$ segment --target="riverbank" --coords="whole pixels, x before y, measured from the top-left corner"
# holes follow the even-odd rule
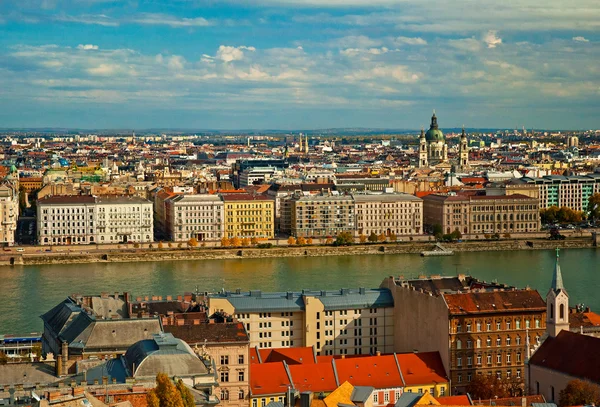
[[[337,247],[320,245],[308,246],[294,246],[263,248],[248,247],[236,248],[190,248],[186,249],[174,248],[150,248],[139,249],[125,248],[91,252],[78,251],[72,252],[15,253],[0,255],[0,266],[18,266],[52,264],[70,264],[161,261],[256,258],[285,257],[345,256],[354,255],[417,254],[434,248],[434,244],[429,242],[401,242],[399,243],[363,244]],[[536,239],[527,241],[510,239],[495,241],[466,241],[459,243],[443,243],[444,247],[455,252],[508,251],[521,250],[541,250],[558,248],[592,248],[596,246],[590,237],[572,237],[561,241],[542,239]]]

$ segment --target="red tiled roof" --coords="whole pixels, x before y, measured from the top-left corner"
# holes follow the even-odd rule
[[[545,302],[536,290],[524,289],[526,290],[511,290],[499,291],[473,292],[450,294],[443,294],[449,309],[450,314],[481,313],[489,313],[505,311],[526,310],[535,310],[544,311],[546,308]]]
[[[410,386],[433,383],[440,383],[447,382],[448,380],[441,358],[438,352],[426,352],[422,353],[414,353],[396,354],[406,386]]]
[[[574,377],[588,380],[596,384],[600,384],[600,353],[600,338],[593,337],[562,330],[556,338],[548,337],[529,360],[529,364],[542,367]]]
[[[313,349],[312,347],[299,347],[297,348],[286,348],[264,349],[259,349],[262,363],[271,363],[285,361],[288,365],[303,364],[315,364]],[[250,351],[250,359],[251,363],[260,363],[257,357],[256,348],[252,348]]]
[[[442,405],[455,406],[467,406],[471,405],[471,401],[467,395],[455,395],[457,396],[453,396],[439,397],[435,399]]]
[[[331,392],[337,388],[333,367],[331,363],[323,363],[319,364],[290,365],[289,368],[295,389],[301,392],[303,391],[322,392]]]
[[[463,183],[484,183],[488,181],[485,178],[481,177],[463,177],[459,180]]]
[[[251,394],[254,396],[258,395],[281,394],[285,393],[291,384],[284,367],[283,363],[268,363],[260,364],[254,363],[250,365],[250,384]]]
[[[378,356],[366,356],[358,358],[352,358],[336,359],[335,362],[339,383],[347,381],[355,386],[371,386],[379,389],[384,388],[403,387],[403,383],[399,373],[394,355],[382,355]]]

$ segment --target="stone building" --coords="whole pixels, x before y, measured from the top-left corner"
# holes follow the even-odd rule
[[[425,133],[421,130],[421,135],[419,139],[419,167],[421,168],[429,166],[434,166],[448,161],[448,148],[443,133],[439,128],[436,115],[434,111],[429,130]]]
[[[11,182],[5,182],[0,185],[0,245],[13,246],[15,242],[15,234],[17,227],[17,222],[19,214],[19,200],[18,191]]]
[[[299,192],[295,193],[287,203],[289,205],[290,227],[290,234],[295,237],[316,237],[321,238],[330,236],[332,237],[344,232],[354,232],[355,228],[354,203],[352,197],[347,195],[340,195],[337,191],[329,192],[324,191],[317,195],[312,195],[308,193]]]
[[[221,194],[224,204],[225,236],[228,238],[248,238],[271,239],[274,237],[274,200],[266,196],[246,193]]]
[[[356,221],[356,234],[368,236],[372,233],[389,235],[394,234],[398,236],[422,234],[423,228],[423,200],[412,195],[396,193],[386,193],[382,194],[352,194],[355,205]]]
[[[432,228],[436,224],[441,226],[443,233],[450,233],[458,229],[462,234],[480,235],[497,233],[499,234],[529,232],[535,232],[540,230],[539,203],[537,199],[518,194],[508,195],[470,195],[430,194],[423,198],[424,224]]]
[[[192,238],[196,238],[199,242],[206,241],[219,241],[224,235],[224,204],[222,200],[218,195],[200,194],[194,194],[192,195],[177,195],[165,200],[165,223],[167,238],[172,241],[187,241]]]
[[[250,347],[264,348],[314,346],[318,355],[341,355],[388,353],[393,351],[394,305],[388,289],[367,289],[343,289],[335,291],[314,291],[266,293],[260,291],[240,292],[227,292],[209,295],[207,299],[209,313],[222,312],[233,316],[243,323],[250,338]]]
[[[462,275],[458,277],[436,277],[411,280],[397,280],[391,277],[384,280],[381,286],[391,290],[394,300],[395,315],[394,328],[394,352],[420,351],[438,351],[450,376],[453,394],[465,392],[468,385],[475,375],[482,374],[523,382],[527,343],[538,343],[545,331],[546,315],[545,303],[537,291],[528,289],[519,289],[496,284],[487,284]]]

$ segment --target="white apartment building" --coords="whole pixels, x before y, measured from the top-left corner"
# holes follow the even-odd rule
[[[517,180],[513,180],[512,183],[517,185],[522,184],[538,186],[539,191],[539,203],[540,209],[556,206],[561,207],[565,206],[577,211],[586,211],[588,203],[589,197],[596,193],[600,193],[600,173],[593,173],[583,176],[558,176],[554,175],[537,178],[523,177]]]
[[[165,223],[167,238],[173,241],[187,241],[193,237],[199,241],[219,241],[224,235],[225,230],[224,219],[224,203],[220,196],[216,195],[202,194],[195,194],[193,195],[178,195],[168,199],[165,202]]]
[[[269,183],[270,180],[278,173],[278,169],[274,167],[250,167],[252,168],[247,168],[240,173],[239,178],[239,183],[240,187],[251,186],[251,185]]]
[[[9,184],[0,185],[0,244],[10,246],[14,245],[15,241],[15,233],[17,226],[17,222],[19,210],[19,200],[17,191]]]
[[[352,194],[355,203],[356,225],[356,236],[363,235],[368,236],[372,233],[389,235],[394,234],[398,236],[421,234],[423,231],[423,200],[412,195],[401,193],[385,193],[381,194]]]
[[[38,245],[60,245],[83,244],[139,242],[153,242],[153,218],[152,203],[139,197],[106,197],[84,196],[50,196],[38,201],[37,210],[37,221]]]

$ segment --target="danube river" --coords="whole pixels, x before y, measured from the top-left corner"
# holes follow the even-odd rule
[[[173,295],[194,291],[197,287],[201,291],[260,289],[264,291],[277,291],[311,289],[338,289],[344,287],[376,287],[388,275],[411,277],[436,274],[451,275],[465,273],[487,281],[495,280],[520,287],[529,286],[539,290],[544,298],[550,284],[555,260],[555,251],[537,251],[477,252],[459,253],[451,257],[422,257],[413,254],[312,257],[156,262],[55,265],[0,267],[0,334],[9,333],[20,334],[43,330],[39,315],[45,312],[71,293],[97,294],[104,291],[113,293],[127,291],[135,295]],[[600,312],[600,249],[569,249],[561,252],[561,267],[566,288],[570,296],[571,304],[583,303]]]

